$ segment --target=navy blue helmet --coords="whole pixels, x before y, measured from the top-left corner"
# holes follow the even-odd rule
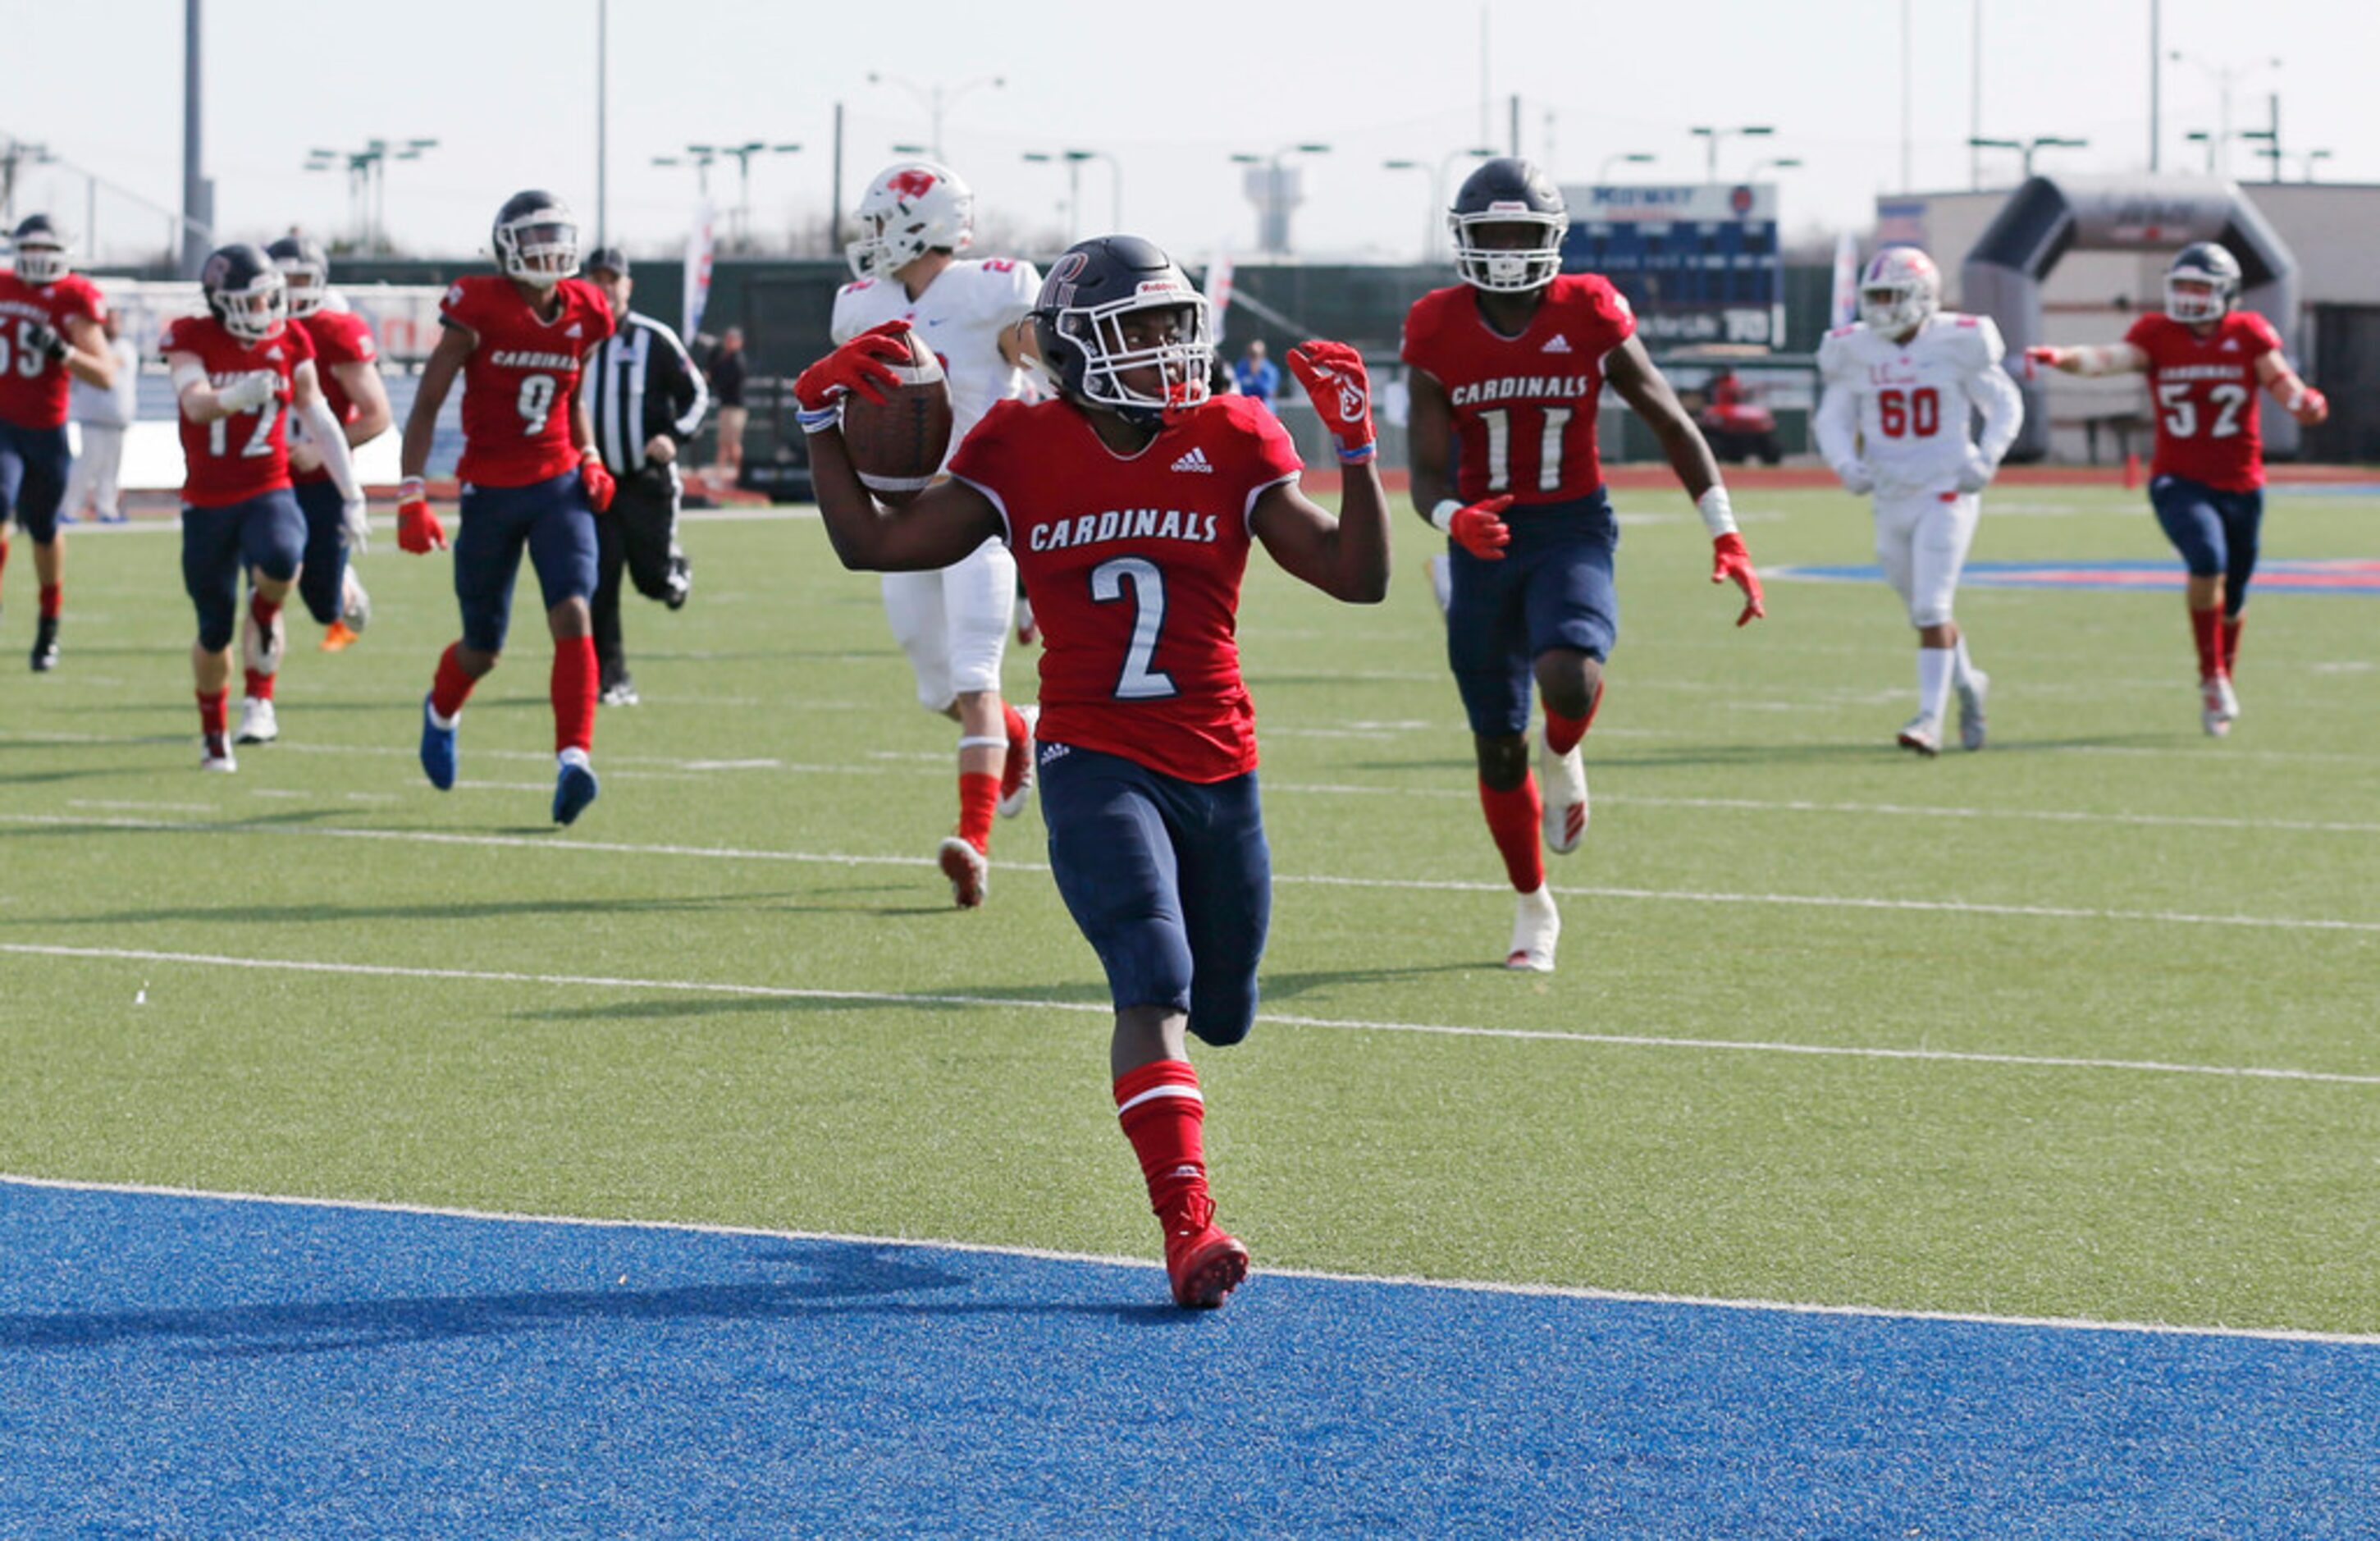
[[[1501,156],[1484,163],[1462,184],[1448,215],[1459,275],[1468,284],[1489,292],[1522,293],[1544,287],[1561,271],[1560,246],[1570,224],[1563,197],[1548,177],[1529,160]],[[1489,237],[1488,230],[1509,230],[1515,226],[1534,236],[1517,243],[1511,234]]]
[[[209,309],[235,338],[252,345],[280,333],[286,320],[286,292],[282,274],[263,249],[250,243],[233,243],[211,252],[201,268],[200,284]]]
[[[42,285],[56,282],[69,272],[68,245],[65,233],[45,214],[29,214],[15,228],[11,236],[14,251],[14,272],[18,278],[30,285]]]
[[[1032,314],[1042,359],[1067,395],[1107,409],[1143,427],[1160,427],[1172,414],[1207,401],[1214,356],[1210,308],[1180,267],[1159,247],[1136,237],[1116,236],[1078,242],[1051,264]],[[1152,369],[1158,371],[1152,384],[1124,379]]]
[[[570,209],[561,199],[541,189],[529,189],[516,194],[500,208],[492,231],[492,244],[500,268],[509,278],[545,288],[579,272],[578,229]]]
[[[321,309],[326,295],[329,261],[324,249],[314,238],[293,233],[268,245],[265,252],[283,274],[286,288],[288,315],[298,320],[314,314]]]
[[[2234,305],[2241,286],[2242,270],[2232,253],[2216,242],[2197,242],[2184,248],[2172,259],[2165,277],[2166,311],[2172,319],[2187,323],[2201,323],[2219,320]],[[2193,285],[2186,291],[2178,287],[2181,283]]]

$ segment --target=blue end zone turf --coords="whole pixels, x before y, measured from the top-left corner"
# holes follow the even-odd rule
[[[2102,562],[2055,564],[2008,562],[1972,562],[1962,569],[1961,587],[2179,591],[2183,588],[2185,573],[2178,561],[2110,560]],[[2380,560],[2342,559],[2263,562],[2256,567],[2253,592],[2380,596]],[[1762,569],[1763,577],[1789,580],[1883,583],[1882,568],[1873,564],[1802,564]]]
[[[0,1222],[0,1532],[8,1535],[956,1535],[1860,1536],[2370,1535],[2380,1520],[2380,1347],[1851,1316],[1585,1299],[1260,1274],[1218,1315],[1176,1312],[1157,1269],[914,1246],[60,1189],[1,1183]]]

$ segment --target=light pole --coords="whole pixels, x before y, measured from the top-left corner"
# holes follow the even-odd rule
[[[1801,168],[1804,163],[1799,157],[1775,157],[1755,162],[1743,179],[1748,183],[1756,183],[1762,172],[1768,170],[1786,170]]]
[[[933,159],[947,164],[944,153],[943,123],[946,110],[965,94],[980,87],[1005,88],[1004,77],[997,75],[977,77],[947,89],[939,81],[926,87],[904,77],[871,70],[866,78],[870,84],[887,84],[898,86],[907,91],[928,107],[931,125],[930,147]]]
[[[1712,126],[1697,126],[1690,128],[1691,135],[1705,140],[1706,150],[1706,181],[1715,185],[1718,180],[1718,145],[1723,139],[1734,137],[1768,137],[1775,133],[1774,126],[1745,126],[1730,127]]]
[[[2312,183],[2316,180],[2315,168],[2318,162],[2334,157],[2334,152],[2327,149],[2316,149],[2305,152],[2303,156],[2304,167],[2302,181]]]
[[[653,166],[673,168],[691,165],[697,170],[698,197],[705,206],[709,206],[708,171],[718,156],[713,146],[689,147],[688,154],[651,157]]]
[[[312,148],[303,168],[309,171],[346,170],[348,177],[352,218],[356,225],[358,245],[366,251],[384,251],[389,249],[385,232],[385,168],[388,161],[419,161],[426,151],[438,147],[440,140],[431,137],[395,141],[375,138],[355,152]]]
[[[2168,55],[2172,61],[2195,65],[2218,85],[2219,112],[2217,131],[2211,138],[2201,133],[2185,137],[2193,140],[2204,139],[2209,146],[2209,172],[2216,175],[2228,175],[2228,143],[2234,136],[2231,127],[2231,98],[2233,88],[2265,68],[2280,69],[2283,62],[2277,55],[2241,66],[2217,66],[2199,56],[2175,49]]]
[[[2038,151],[2048,148],[2087,148],[2089,140],[2058,136],[2034,136],[2027,140],[1971,137],[1968,142],[1972,149],[2004,149],[2017,152],[2021,155],[2022,179],[2030,180],[2034,174],[2034,158]]]
[[[1121,212],[1121,164],[1113,155],[1096,150],[1070,149],[1055,152],[1023,152],[1022,160],[1038,164],[1065,164],[1069,180],[1068,233],[1070,243],[1080,237],[1079,187],[1080,168],[1084,162],[1093,160],[1104,161],[1110,168],[1111,186],[1111,217],[1114,229],[1120,232],[1123,227]]]
[[[799,152],[803,147],[798,143],[770,144],[764,141],[748,141],[742,144],[728,146],[704,147],[721,159],[733,159],[737,163],[739,177],[739,201],[736,223],[740,230],[736,239],[741,249],[748,252],[751,248],[749,180],[751,162],[755,156],[765,154],[787,154]]]
[[[1611,167],[1616,164],[1651,164],[1658,158],[1651,152],[1621,152],[1606,156],[1597,170],[1596,180],[1600,185],[1608,180]]]
[[[1330,152],[1329,143],[1307,142],[1280,147],[1269,155],[1236,153],[1230,156],[1232,162],[1255,168],[1245,174],[1243,187],[1258,209],[1259,249],[1270,255],[1287,255],[1290,250],[1289,221],[1292,211],[1302,200],[1291,188],[1289,172],[1282,164],[1289,154],[1319,154]]]

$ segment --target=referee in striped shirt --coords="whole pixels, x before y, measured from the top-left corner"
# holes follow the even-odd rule
[[[621,579],[624,567],[638,592],[678,610],[691,592],[691,567],[675,537],[682,486],[676,463],[682,445],[698,431],[710,402],[708,388],[677,335],[665,324],[628,309],[632,283],[629,261],[618,248],[599,249],[586,263],[586,276],[607,297],[617,331],[601,346],[585,381],[600,453],[618,486],[611,509],[597,520],[600,573],[591,608],[602,705],[635,705],[639,698],[626,665],[621,625]]]

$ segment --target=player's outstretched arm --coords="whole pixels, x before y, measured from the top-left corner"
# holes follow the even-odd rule
[[[212,384],[203,361],[195,352],[167,351],[164,358],[182,414],[194,423],[210,423],[261,407],[273,393],[273,377],[262,371],[247,374],[219,389]]]
[[[1355,349],[1336,342],[1308,341],[1289,351],[1288,361],[1333,440],[1342,472],[1342,511],[1336,520],[1304,495],[1293,479],[1278,483],[1262,492],[1250,515],[1250,528],[1286,571],[1339,600],[1356,603],[1377,603],[1386,597],[1390,570],[1387,495],[1378,477],[1367,371]]]
[[[2103,346],[2034,346],[2025,348],[2025,360],[2030,370],[2047,368],[2083,377],[2141,372],[2148,367],[2147,353],[2135,344],[2121,342]]]
[[[1736,624],[1740,626],[1765,616],[1764,594],[1733,517],[1716,458],[1699,430],[1645,350],[1641,338],[1632,335],[1609,355],[1606,365],[1607,378],[1656,435],[1713,539],[1714,557],[1711,582],[1734,582],[1745,601]]]
[[[2260,382],[2277,403],[2303,426],[2316,426],[2326,420],[2330,411],[2325,393],[2302,382],[2277,349],[2258,356],[2255,367]]]

